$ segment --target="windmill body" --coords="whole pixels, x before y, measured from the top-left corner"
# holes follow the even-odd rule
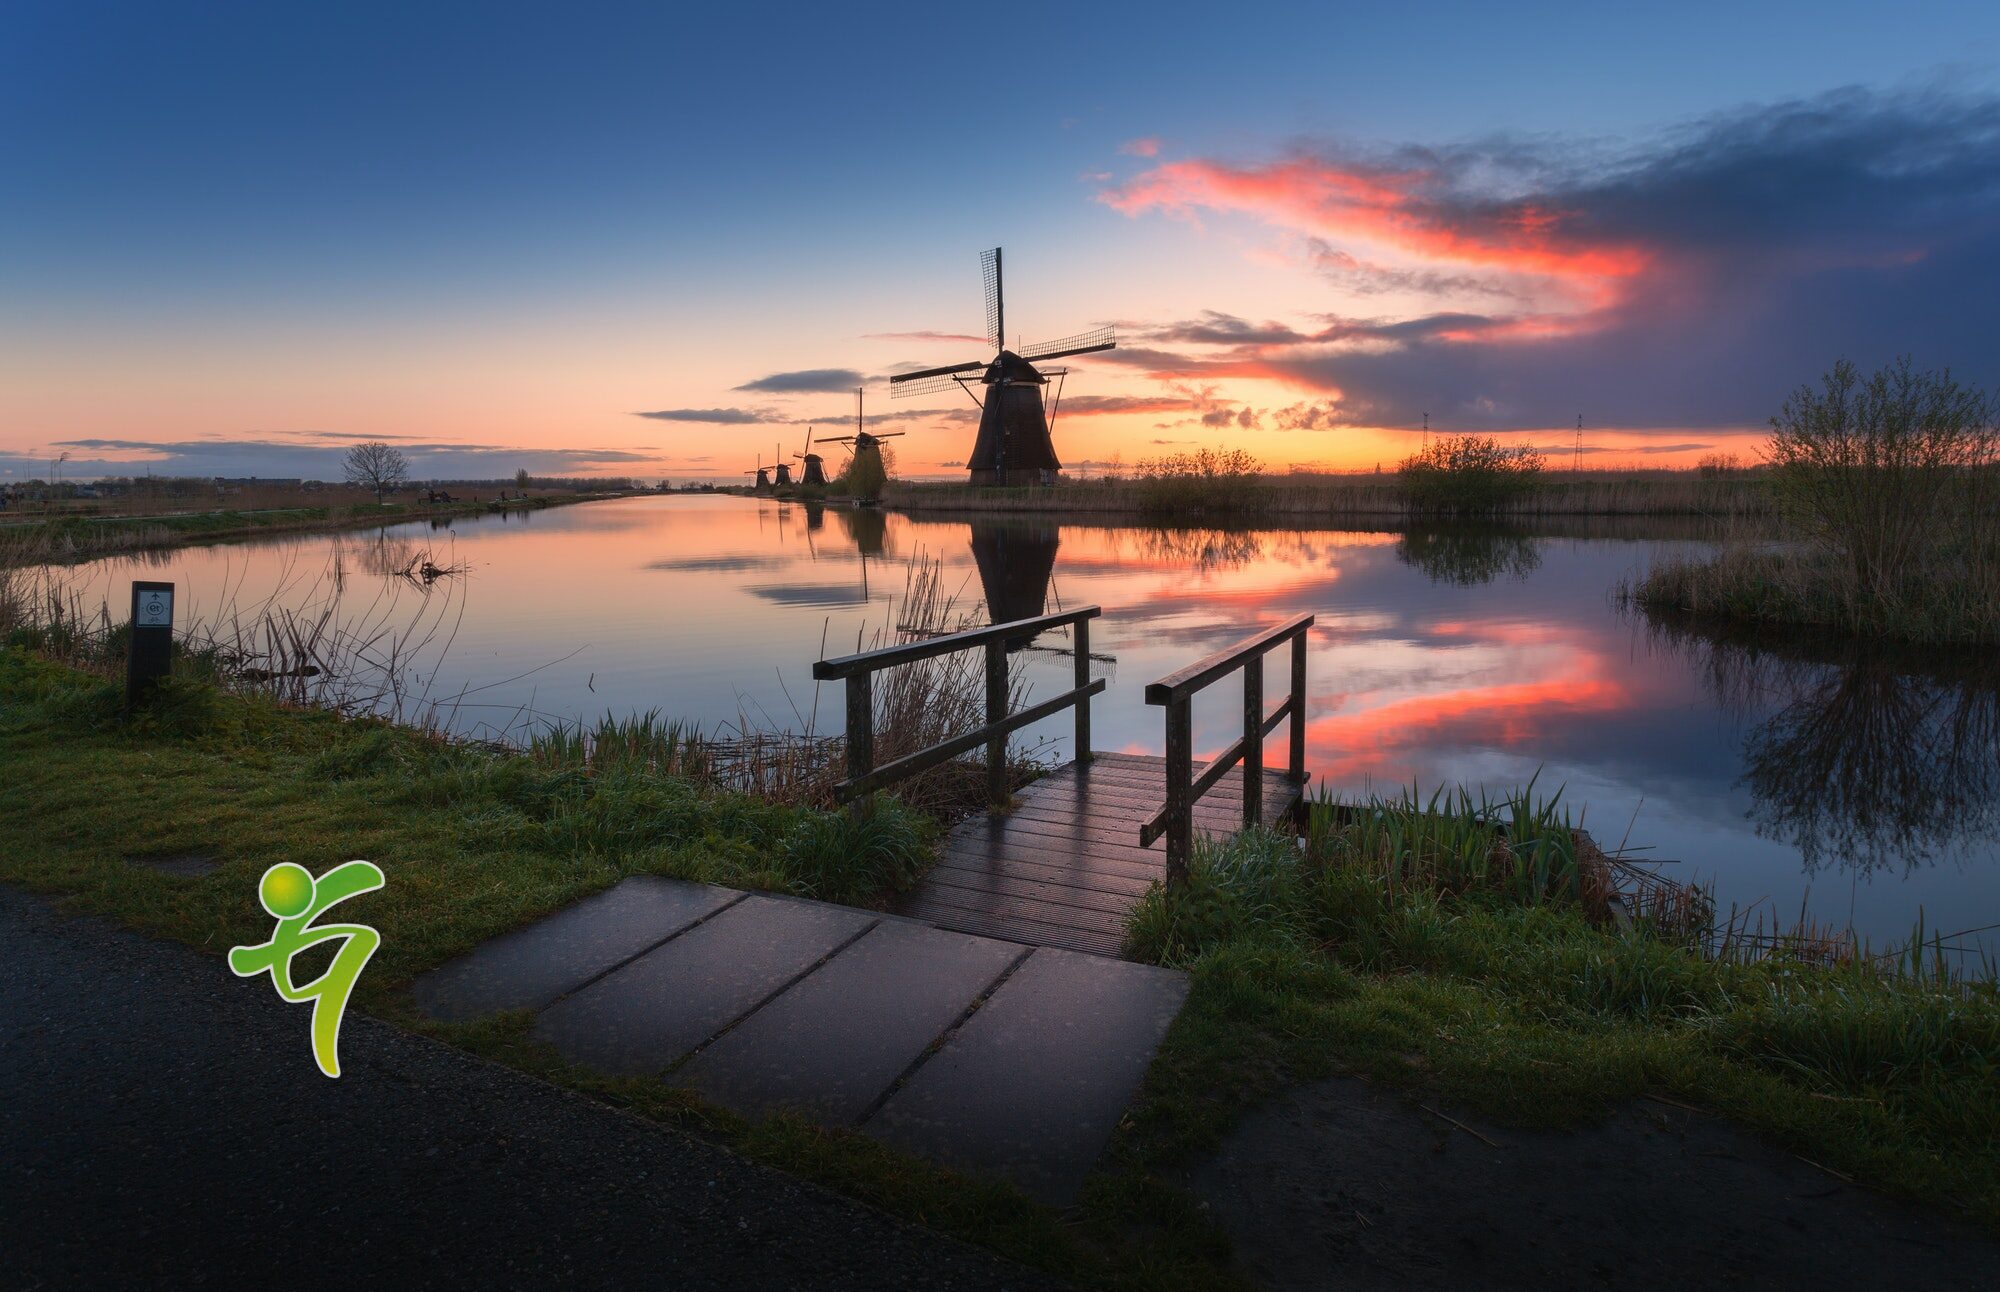
[[[943,390],[955,383],[965,387],[975,379],[965,374],[984,369],[978,381],[985,389],[977,438],[967,462],[972,486],[1008,486],[1052,483],[1061,467],[1051,435],[1046,389],[1051,375],[1066,376],[1066,369],[1038,369],[1036,362],[1115,348],[1115,334],[1110,327],[1013,351],[1004,348],[1004,305],[1001,250],[997,247],[981,256],[985,280],[988,334],[996,352],[994,358],[892,376],[892,395],[899,397]]]
[[[774,467],[776,475],[775,480],[775,487],[791,487],[794,483],[791,474],[790,464],[781,462]]]

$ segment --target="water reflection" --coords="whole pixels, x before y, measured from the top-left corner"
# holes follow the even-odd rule
[[[1407,531],[1397,540],[1397,557],[1422,572],[1434,583],[1468,587],[1489,583],[1504,577],[1516,582],[1523,581],[1540,566],[1541,558],[1535,538],[1511,527],[1458,525],[1419,528]]]
[[[1044,615],[1060,543],[1059,528],[1052,523],[1010,519],[981,519],[970,523],[969,543],[987,610],[988,621],[995,624]],[[1028,644],[1028,638],[1008,643],[1009,650],[1017,650]]]
[[[1974,655],[1900,650],[1876,644],[1705,635],[1686,626],[1659,626],[1694,658],[1710,691],[1724,710],[1749,724],[1743,739],[1743,783],[1754,796],[1751,818],[1759,834],[1797,847],[1804,869],[1902,873],[1941,861],[1962,862],[2000,835],[2000,681],[1990,659]]]

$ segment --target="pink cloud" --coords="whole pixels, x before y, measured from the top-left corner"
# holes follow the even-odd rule
[[[1119,151],[1127,155],[1149,158],[1155,157],[1160,153],[1161,141],[1156,137],[1149,136],[1129,140],[1120,145]]]

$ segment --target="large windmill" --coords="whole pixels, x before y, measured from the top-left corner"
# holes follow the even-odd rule
[[[962,374],[985,369],[978,381],[987,388],[984,400],[974,397],[982,409],[977,437],[968,464],[972,485],[1013,485],[1050,483],[1061,467],[1051,439],[1044,390],[1050,376],[1065,377],[1067,369],[1039,370],[1034,363],[1115,348],[1115,331],[1109,327],[1009,351],[1004,347],[1004,307],[1001,248],[982,253],[987,330],[996,354],[991,360],[974,361],[892,376],[892,398],[942,390],[955,383],[967,388],[973,379]]]

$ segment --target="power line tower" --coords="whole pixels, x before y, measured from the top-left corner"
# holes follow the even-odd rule
[[[1573,452],[1573,473],[1580,473],[1580,460],[1582,445],[1582,439],[1583,421],[1582,416],[1579,412],[1577,419],[1574,451]]]
[[[1426,410],[1422,415],[1423,434],[1422,439],[1422,446],[1426,451],[1428,447],[1428,414]]]

